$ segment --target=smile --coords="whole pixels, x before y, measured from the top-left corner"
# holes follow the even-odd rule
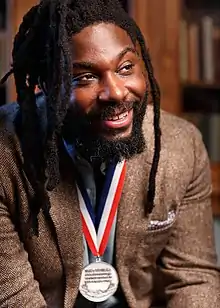
[[[125,112],[124,112],[120,114],[116,115],[113,116],[103,120],[102,121],[103,126],[109,129],[113,129],[126,127],[130,125],[133,119],[133,109],[130,110]]]

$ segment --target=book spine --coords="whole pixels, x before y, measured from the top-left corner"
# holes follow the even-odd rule
[[[218,113],[213,113],[212,115],[211,113],[208,120],[209,124],[209,138],[208,151],[212,162],[220,162],[220,114]]]
[[[188,44],[187,23],[185,20],[181,20],[180,25],[180,37],[179,42],[180,60],[180,77],[181,81],[187,81],[188,79]]]
[[[213,20],[212,18],[208,16],[204,16],[201,20],[202,40],[202,49],[203,69],[203,80],[208,83],[210,83],[214,82],[214,63],[213,54],[214,56],[213,47]]]
[[[200,72],[199,64],[200,66],[199,59],[199,28],[198,24],[194,23],[190,23],[188,29],[188,58],[189,65],[188,69],[189,73],[189,81],[193,83],[194,82],[198,82],[200,78],[200,75],[199,70]]]
[[[218,83],[220,83],[220,27],[214,27],[213,34],[213,39],[214,57],[214,62],[215,64],[214,71],[215,69],[214,74],[215,82]]]

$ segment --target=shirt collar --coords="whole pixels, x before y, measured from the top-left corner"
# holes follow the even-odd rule
[[[75,161],[76,163],[76,160],[80,161],[84,161],[84,164],[85,162],[91,166],[91,164],[81,156],[77,153],[76,149],[75,144],[70,144],[68,143],[63,139],[64,146],[67,151],[67,152],[72,159],[74,163]],[[107,174],[106,173],[106,171],[107,167],[105,162],[103,162],[100,166],[100,170],[103,175]]]

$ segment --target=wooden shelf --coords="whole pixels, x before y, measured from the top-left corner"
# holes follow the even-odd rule
[[[213,85],[209,85],[209,87],[206,83],[205,87],[200,84],[188,84],[188,86],[182,87],[182,100],[183,112],[207,113],[220,112],[220,86],[213,87]]]
[[[203,11],[211,11],[220,10],[220,4],[219,0],[214,0],[210,1],[204,0],[185,0],[185,4],[186,8],[190,10]]]
[[[209,83],[201,81],[197,81],[199,82],[182,82],[181,85],[183,88],[194,88],[211,89],[220,89],[220,83]]]

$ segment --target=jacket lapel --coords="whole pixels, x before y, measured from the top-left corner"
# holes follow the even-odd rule
[[[51,202],[51,215],[56,232],[57,240],[64,269],[66,284],[66,288],[64,306],[65,308],[73,307],[73,305],[78,293],[78,289],[83,265],[83,242],[81,220],[78,200],[74,177],[74,173],[70,171],[72,165],[70,162],[68,157],[61,157],[62,164],[61,169],[62,171],[60,184],[51,192],[49,194]],[[64,172],[68,169],[68,172]]]
[[[131,230],[135,230],[136,234],[138,234],[138,230],[146,229],[147,224],[150,218],[145,216],[144,209],[144,205],[146,201],[148,182],[153,156],[153,144],[154,140],[153,136],[152,107],[149,105],[146,115],[143,127],[144,134],[145,136],[147,149],[141,154],[136,156],[127,162],[127,172],[123,191],[118,211],[117,219],[116,242],[116,265],[120,280],[121,286],[128,302],[129,306],[132,306],[135,301],[136,301],[131,292],[128,278],[129,272],[129,265],[126,259],[126,251],[133,249],[132,245],[132,241],[138,241],[138,237],[131,238]],[[134,252],[134,263],[135,261],[135,250]]]

